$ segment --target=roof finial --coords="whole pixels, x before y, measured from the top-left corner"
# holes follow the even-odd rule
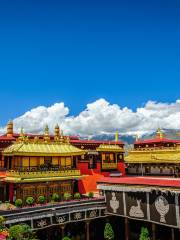
[[[158,128],[156,132],[156,138],[162,139],[163,137],[164,139],[164,134],[162,130],[159,128]]]
[[[25,135],[23,127],[21,127],[19,136],[18,141],[19,139],[21,143],[22,142],[27,143],[29,140],[28,136]]]
[[[115,141],[118,142],[119,138],[119,134],[117,130],[115,134]]]
[[[12,137],[13,135],[13,122],[14,121],[10,120],[9,121],[7,124],[7,137]]]
[[[49,129],[48,125],[46,125],[44,131],[44,135],[49,135]]]
[[[54,129],[54,139],[55,141],[59,141],[60,135],[60,129],[58,124],[57,123]]]
[[[49,133],[49,129],[48,125],[46,125],[44,131],[44,138],[45,142],[48,142],[50,140]]]

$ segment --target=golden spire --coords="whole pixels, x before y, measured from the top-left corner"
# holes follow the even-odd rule
[[[22,127],[21,127],[18,139],[20,142],[24,140],[24,131]]]
[[[46,125],[44,131],[44,135],[47,135],[45,136],[49,135],[49,129],[48,125]]]
[[[118,142],[119,138],[119,134],[117,130],[115,134],[115,141]]]
[[[18,140],[21,142],[27,143],[29,141],[29,137],[27,136],[25,136],[23,127],[21,127],[19,136]]]
[[[163,137],[164,139],[164,134],[162,130],[159,128],[158,128],[156,132],[156,138],[162,139]]]
[[[60,129],[58,124],[57,124],[54,129],[54,140],[57,141],[59,140],[60,136]]]
[[[44,131],[44,138],[45,142],[48,142],[50,140],[49,133],[49,129],[48,125],[46,125]]]
[[[12,137],[13,135],[13,121],[10,120],[7,124],[7,135],[6,133],[7,137]]]
[[[63,130],[61,130],[60,134],[60,138],[59,142],[61,143],[65,143],[66,141],[65,137],[63,135]]]

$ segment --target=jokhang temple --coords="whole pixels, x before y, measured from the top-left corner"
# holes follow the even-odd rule
[[[58,125],[55,126],[53,135],[49,134],[48,126],[46,126],[42,135],[26,134],[23,130],[18,134],[13,132],[13,124],[11,120],[7,125],[7,133],[0,137],[0,195],[1,205],[8,201],[9,206],[13,206],[17,199],[21,199],[24,205],[28,197],[32,197],[36,203],[41,195],[46,199],[46,203],[18,208],[0,209],[0,215],[4,216],[6,220],[5,225],[9,226],[19,223],[27,223],[38,235],[39,239],[62,239],[64,235],[73,239],[104,240],[104,227],[107,222],[111,223],[115,235],[114,239],[138,240],[142,226],[147,228],[152,240],[180,240],[180,141],[166,138],[160,128],[153,139],[143,140],[136,139],[133,147],[125,155],[124,143],[118,139],[118,133],[115,133],[115,141],[107,141],[85,140],[75,136],[64,136]],[[75,197],[76,193],[80,193],[81,199],[64,199],[65,193]],[[60,196],[57,202],[51,202],[54,194]],[[90,193],[94,193],[94,197],[90,197]]]
[[[180,141],[165,138],[164,133],[158,128],[155,138],[146,140],[141,140],[137,139],[134,144],[134,148],[128,152],[128,156],[126,156],[125,161],[127,165],[128,174],[135,175],[156,175],[165,176],[180,177]]]

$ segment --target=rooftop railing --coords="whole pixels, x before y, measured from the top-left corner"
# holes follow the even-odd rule
[[[174,147],[146,147],[142,148],[133,148],[129,150],[132,151],[153,151],[162,150],[165,151],[163,150],[170,151],[175,150],[178,148]]]
[[[63,170],[55,171],[51,170],[43,171],[26,171],[10,170],[6,172],[8,178],[9,177],[14,177],[26,179],[27,178],[39,178],[56,177],[66,177],[79,176],[81,175],[80,170],[70,169],[66,169],[68,170]]]
[[[62,166],[58,165],[52,165],[48,166],[44,164],[37,166],[26,166],[28,167],[20,166],[15,166],[11,169],[7,169],[7,170],[11,170],[21,172],[38,172],[55,171],[61,171],[74,169],[75,168],[71,165]]]

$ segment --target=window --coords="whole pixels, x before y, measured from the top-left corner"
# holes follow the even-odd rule
[[[106,154],[105,159],[106,162],[109,162],[110,160],[110,155],[108,154]]]
[[[63,167],[71,167],[72,165],[72,161],[71,157],[61,157],[60,161],[60,165]]]
[[[48,165],[52,165],[52,157],[44,157],[44,164]]]

